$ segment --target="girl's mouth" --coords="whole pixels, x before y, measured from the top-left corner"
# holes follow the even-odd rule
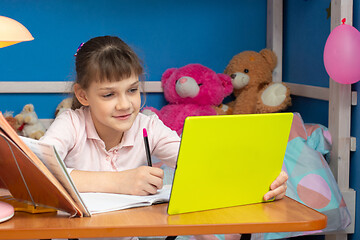
[[[125,120],[129,118],[130,118],[131,114],[125,114],[123,115],[118,115],[113,117],[120,120]]]

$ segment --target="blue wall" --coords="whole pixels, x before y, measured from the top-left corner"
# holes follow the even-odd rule
[[[283,81],[293,83],[306,84],[323,87],[329,87],[329,77],[326,72],[323,62],[323,52],[325,43],[330,32],[330,17],[328,17],[327,8],[329,8],[330,0],[322,0],[318,1],[310,0],[288,0],[284,2],[284,48]],[[328,125],[328,102],[293,96],[293,105],[290,109],[291,111],[300,112],[305,122],[311,122],[320,123],[326,126]],[[313,114],[315,110],[317,114]]]
[[[1,4],[0,15],[10,17],[24,24],[34,36],[35,40],[0,49],[0,81],[72,81],[74,77],[74,54],[80,43],[96,36],[105,35],[117,35],[133,47],[145,63],[148,81],[159,81],[163,72],[169,67],[179,67],[191,63],[200,63],[218,72],[222,72],[233,55],[245,50],[253,50],[258,51],[265,47],[266,41],[266,0],[230,0],[226,1],[204,0],[156,0],[152,1],[142,0],[123,1],[119,0],[105,0],[101,1],[93,0],[55,0],[51,1],[41,0],[36,1],[2,0]],[[22,106],[28,103],[33,103],[40,118],[52,118],[57,105],[64,96],[58,95],[4,95],[0,96],[0,111],[10,110],[16,113],[20,111]],[[148,99],[147,104],[159,108],[165,103],[161,94],[152,94]]]

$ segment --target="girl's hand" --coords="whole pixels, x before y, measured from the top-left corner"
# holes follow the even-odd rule
[[[288,180],[288,176],[286,172],[282,171],[281,171],[279,175],[275,180],[270,186],[270,191],[265,194],[264,196],[264,200],[267,201],[275,197],[275,200],[281,199],[285,196],[287,187],[286,181]]]
[[[143,195],[156,194],[157,190],[163,188],[163,181],[164,173],[162,169],[154,167],[142,166],[135,169],[127,170],[122,173],[127,175],[123,177],[122,187],[127,194],[138,195]]]

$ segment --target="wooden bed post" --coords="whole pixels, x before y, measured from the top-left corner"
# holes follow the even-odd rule
[[[283,59],[282,61],[283,55],[283,0],[267,0],[267,29],[266,48],[272,49],[275,53],[277,57],[277,65],[273,72],[273,82],[282,82],[282,71]]]
[[[329,106],[329,126],[333,141],[333,149],[332,147],[330,166],[334,175],[338,182],[340,189],[345,189],[349,188],[349,172],[350,150],[350,132],[351,110],[351,84],[341,84],[330,79],[329,85],[330,89]],[[331,3],[331,30],[340,25],[343,18],[346,18],[346,24],[352,25],[352,8],[353,0],[333,0]]]
[[[355,213],[355,191],[349,188],[349,180],[351,139],[350,137],[352,92],[351,91],[351,85],[344,84],[340,84],[330,79],[329,86],[329,128],[332,138],[332,149],[331,154],[330,167],[338,183],[340,189],[343,195],[347,205],[352,215]],[[353,11],[353,0],[331,0],[331,30],[340,25],[343,18],[346,18],[346,24],[352,25]],[[327,235],[325,239],[347,239],[347,234],[337,234],[335,235]],[[354,233],[354,226],[355,216],[352,216],[352,223],[346,232]]]

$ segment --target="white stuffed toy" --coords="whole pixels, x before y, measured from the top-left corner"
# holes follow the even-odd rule
[[[34,106],[31,104],[26,104],[23,108],[22,112],[21,112],[15,116],[16,121],[17,119],[17,124],[20,126],[18,130],[23,136],[39,140],[44,134],[46,130],[44,126],[39,120],[37,115],[34,110]]]
[[[56,117],[63,112],[68,109],[71,109],[72,103],[72,98],[70,97],[68,98],[66,98],[61,101],[58,105],[55,112],[55,117]]]

